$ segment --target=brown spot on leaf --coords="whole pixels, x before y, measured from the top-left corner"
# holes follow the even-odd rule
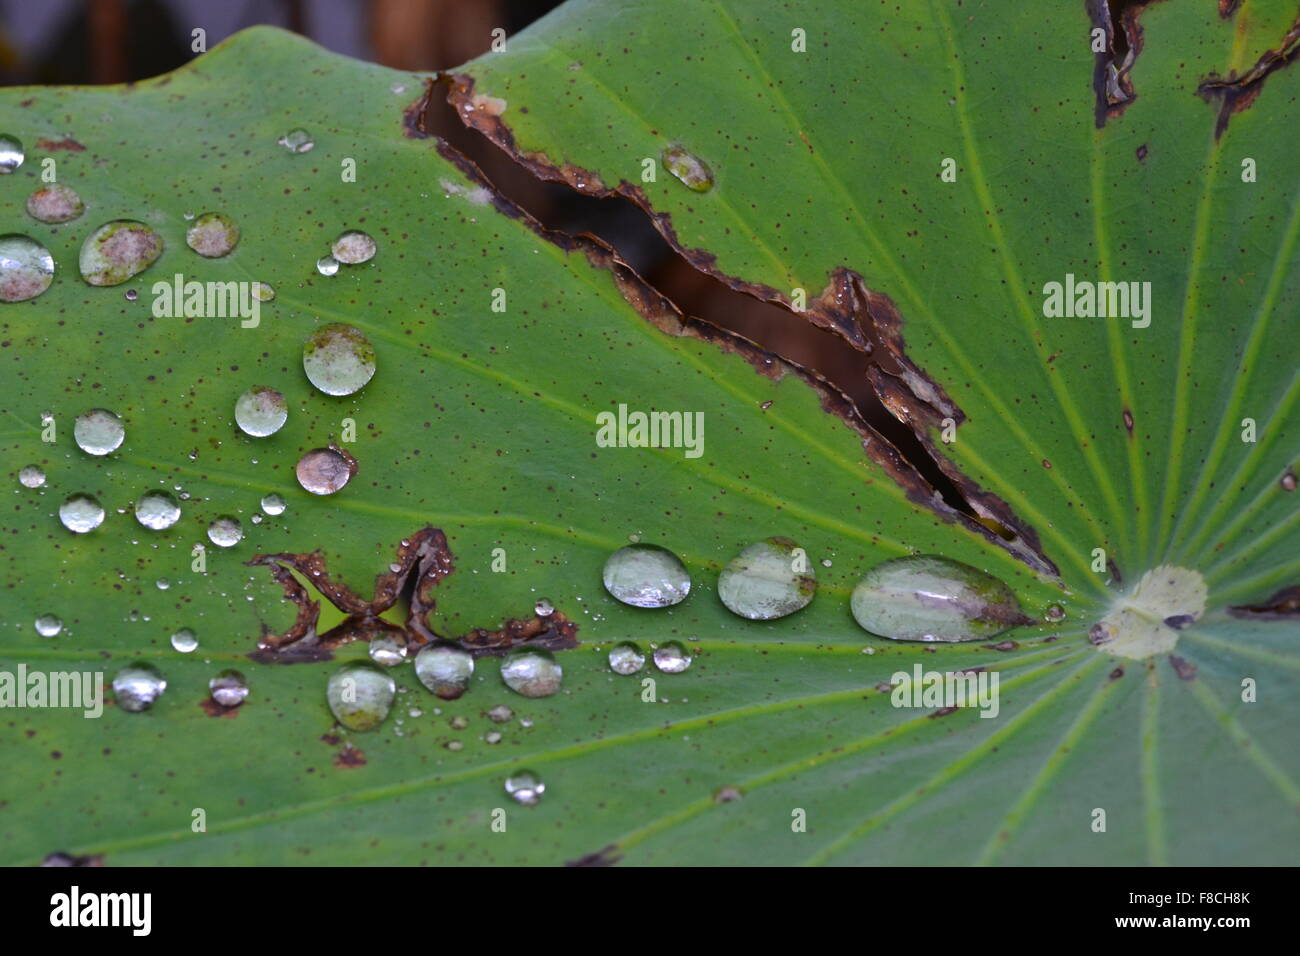
[[[1278,591],[1261,604],[1234,606],[1226,609],[1231,616],[1242,619],[1277,620],[1294,620],[1300,618],[1300,586],[1291,586]]]
[[[1125,408],[1122,415],[1124,426],[1130,437],[1132,437],[1134,429],[1134,418],[1130,410]]]
[[[76,140],[68,137],[58,140],[54,140],[46,138],[38,139],[35,144],[38,149],[49,152],[64,150],[74,152],[80,152],[85,150],[85,146]]]
[[[1123,667],[1117,667],[1109,673],[1109,679],[1113,681],[1123,677],[1125,673]]]
[[[1197,671],[1196,665],[1176,655],[1169,655],[1169,661],[1172,667],[1179,678],[1185,681],[1189,681],[1195,678]]]
[[[1008,652],[1018,648],[1018,643],[1012,640],[1005,640],[997,643],[981,645],[985,648],[1002,652]]]
[[[616,865],[622,858],[616,845],[610,844],[599,850],[581,857],[576,860],[566,862],[565,867],[604,867]]]
[[[365,766],[367,762],[363,752],[351,744],[345,744],[335,756],[333,763],[335,767],[342,769],[352,769]]]
[[[104,854],[96,854],[77,856],[61,851],[56,851],[46,856],[40,865],[44,867],[104,867]]]

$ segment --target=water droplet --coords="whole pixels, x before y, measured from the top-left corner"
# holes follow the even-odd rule
[[[156,585],[159,590],[168,590],[171,586],[168,580],[164,578],[161,578],[156,581]]]
[[[193,251],[206,258],[216,258],[228,255],[238,243],[240,235],[239,227],[231,218],[222,213],[208,212],[199,216],[186,231],[186,243]]]
[[[198,646],[198,641],[194,632],[188,628],[181,628],[172,634],[170,640],[171,644],[176,651],[183,653],[189,653],[194,651]]]
[[[790,539],[783,537],[770,537],[747,547],[724,568],[718,579],[718,595],[724,605],[735,614],[751,620],[770,620],[784,617],[802,609],[812,601],[816,591],[816,578],[805,552]]]
[[[366,233],[354,230],[343,232],[335,241],[330,249],[334,259],[341,263],[350,265],[364,263],[375,256],[377,248],[374,239]]]
[[[40,636],[49,638],[57,636],[61,632],[63,625],[62,620],[55,615],[49,614],[45,614],[36,618],[34,625],[37,632]]]
[[[607,561],[603,573],[603,582],[607,591],[620,602],[636,607],[659,608],[675,605],[684,600],[690,592],[691,581],[686,569],[675,554],[659,546],[639,543],[626,546],[614,552]]]
[[[396,683],[389,674],[372,664],[356,663],[343,667],[328,679],[327,700],[331,711],[343,727],[357,731],[368,731],[382,724],[391,709],[396,693]]]
[[[273,287],[266,283],[258,281],[253,281],[251,290],[254,297],[260,302],[266,302],[273,301],[276,297],[276,293]]]
[[[504,788],[506,793],[519,804],[527,806],[533,806],[539,803],[546,789],[545,784],[539,776],[531,771],[522,770],[513,774],[505,780]]]
[[[212,522],[208,529],[208,536],[212,543],[224,548],[233,547],[241,541],[243,536],[242,526],[238,520],[232,516],[220,516]]]
[[[21,469],[18,474],[19,483],[24,487],[33,489],[43,487],[46,483],[46,476],[43,470],[37,465],[30,465]]]
[[[274,493],[270,493],[263,497],[260,504],[263,511],[270,516],[277,516],[283,514],[286,509],[286,503],[282,497]]]
[[[52,184],[37,190],[30,195],[26,202],[27,213],[42,223],[55,224],[71,221],[82,215],[84,211],[84,203],[74,190],[64,185]]]
[[[460,648],[447,645],[431,645],[423,648],[417,653],[414,663],[415,672],[422,684],[440,698],[450,701],[459,698],[467,688],[474,670],[474,659],[469,653]]]
[[[369,655],[372,661],[384,667],[392,667],[402,663],[407,658],[407,644],[405,639],[390,633],[386,633],[372,638],[369,644]]]
[[[508,705],[497,705],[488,710],[488,716],[491,721],[498,723],[502,723],[510,721],[514,716],[513,711]]]
[[[990,637],[1012,627],[1029,622],[1021,613],[1015,597],[1005,583],[978,569],[943,557],[924,555],[915,555],[886,561],[867,572],[850,597],[852,614],[861,627],[872,634],[897,640],[956,642]]]
[[[295,154],[305,153],[313,148],[315,144],[311,136],[305,129],[295,128],[280,138],[277,143]]]
[[[265,386],[254,386],[240,395],[235,404],[234,414],[238,427],[247,434],[253,437],[267,437],[277,432],[286,423],[288,412],[287,403],[283,395],[276,390]]]
[[[316,268],[319,273],[324,276],[334,276],[339,270],[340,264],[336,259],[328,255],[317,259]]]
[[[69,498],[59,508],[59,518],[64,526],[75,533],[87,533],[99,527],[103,521],[105,514],[103,507],[91,496],[79,494]]]
[[[643,668],[646,660],[645,655],[635,643],[625,642],[612,647],[608,654],[608,661],[610,669],[621,675],[628,675],[637,673]]]
[[[9,303],[25,301],[40,295],[50,287],[54,275],[54,261],[48,250],[30,237],[17,234],[0,235],[0,301]]]
[[[228,669],[223,671],[209,681],[209,687],[212,700],[221,706],[229,708],[241,705],[246,699],[249,693],[249,689],[245,678],[238,670]]]
[[[163,530],[174,526],[181,516],[180,506],[169,493],[158,491],[150,491],[141,496],[136,506],[135,513],[140,524],[152,530]]]
[[[498,744],[502,739],[502,734],[496,731],[492,731],[485,734],[484,741],[488,744]]]
[[[662,153],[663,162],[668,171],[689,188],[697,192],[705,192],[711,189],[714,183],[713,174],[706,164],[680,146],[674,144],[665,148]]]
[[[125,711],[135,713],[147,710],[156,702],[166,689],[167,683],[160,671],[151,664],[140,662],[122,668],[113,678],[112,685],[117,705]]]
[[[305,342],[303,352],[303,367],[308,378],[315,387],[326,394],[338,396],[353,394],[366,385],[374,375],[376,368],[375,353],[369,340],[357,328],[341,323],[332,323],[319,327]]]
[[[6,175],[15,171],[24,162],[25,154],[21,142],[16,138],[8,134],[0,134],[0,174]]]
[[[554,607],[549,600],[544,598],[538,600],[535,604],[535,612],[538,617],[548,617],[554,613]]]
[[[525,697],[538,698],[552,695],[560,690],[563,672],[561,667],[549,652],[534,650],[522,650],[509,653],[501,662],[501,675],[504,682],[510,689]]]
[[[1064,619],[1066,611],[1060,604],[1050,604],[1045,610],[1044,616],[1047,621],[1056,622]]]
[[[114,220],[99,227],[85,240],[80,253],[80,270],[84,281],[95,286],[115,286],[146,270],[163,252],[163,240],[155,230],[141,222],[129,220]]]
[[[347,485],[356,470],[356,461],[344,452],[333,448],[319,448],[308,452],[299,461],[296,467],[296,475],[300,484],[305,490],[317,495],[327,495],[337,492]]]
[[[133,302],[138,300],[139,292],[135,289],[128,289],[124,294],[125,299]]]
[[[92,409],[79,416],[74,422],[74,437],[77,444],[84,452],[97,456],[107,455],[121,446],[124,439],[124,427],[120,418],[112,412],[104,409]]]
[[[662,672],[674,674],[681,673],[688,669],[692,662],[692,657],[680,642],[672,641],[661,645],[653,651],[653,660],[656,667]]]
[[[400,94],[405,92],[406,88],[404,84],[395,81],[390,87],[391,92],[395,94]]]

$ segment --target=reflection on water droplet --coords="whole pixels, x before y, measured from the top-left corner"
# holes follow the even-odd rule
[[[256,281],[252,283],[252,294],[259,302],[267,302],[272,301],[277,297],[274,288],[268,284],[260,281]]]
[[[371,664],[355,663],[342,668],[329,677],[327,689],[327,702],[336,719],[346,728],[357,731],[367,731],[379,726],[387,718],[396,694],[396,684],[388,673]]]
[[[74,437],[77,444],[86,453],[97,456],[106,455],[119,448],[124,439],[124,427],[120,418],[112,412],[104,409],[93,409],[78,416],[74,424]]]
[[[10,134],[0,134],[0,174],[9,174],[15,171],[24,161],[25,155],[21,142]]]
[[[232,516],[220,516],[212,522],[207,532],[210,540],[215,544],[224,548],[232,547],[239,543],[243,536],[242,526],[238,520]]]
[[[64,526],[75,533],[88,533],[101,525],[105,515],[103,507],[91,496],[80,494],[69,498],[59,508],[59,518]]]
[[[1054,603],[1046,607],[1044,615],[1045,619],[1052,622],[1056,622],[1065,618],[1065,609],[1059,604]]]
[[[303,352],[303,367],[308,378],[315,387],[326,394],[338,396],[354,394],[369,382],[376,371],[375,353],[369,340],[357,328],[341,323],[332,323],[320,327],[305,341]]]
[[[19,481],[22,486],[28,488],[39,488],[44,486],[47,480],[44,472],[38,465],[29,465],[21,469],[18,474]]]
[[[117,704],[124,711],[135,713],[147,710],[156,702],[166,689],[167,683],[158,669],[148,663],[140,662],[121,669],[113,678],[112,684]]]
[[[537,616],[544,617],[549,617],[554,611],[554,607],[549,600],[544,598],[538,600],[535,604],[535,612]]]
[[[735,614],[751,620],[771,620],[787,616],[807,606],[816,593],[816,578],[805,552],[787,537],[770,537],[747,547],[722,570],[718,582],[718,595],[724,605]]]
[[[169,493],[157,491],[150,491],[143,495],[137,503],[135,514],[140,524],[152,530],[162,530],[172,527],[181,517],[181,507]]]
[[[423,648],[417,653],[414,663],[416,675],[423,685],[441,699],[450,700],[460,698],[467,688],[474,670],[474,661],[472,655],[460,648],[448,645],[431,645]]]
[[[686,598],[690,591],[691,581],[686,569],[675,554],[659,546],[639,543],[623,547],[612,554],[604,567],[603,582],[607,591],[620,602],[633,606],[649,608],[661,608],[678,604]]]
[[[194,251],[205,258],[216,258],[228,255],[239,242],[240,232],[238,225],[227,215],[217,212],[207,212],[199,216],[186,231],[186,244]]]
[[[615,646],[609,651],[608,658],[609,667],[616,673],[623,675],[635,674],[643,668],[646,660],[645,655],[634,642],[624,642]]]
[[[62,631],[63,623],[60,618],[55,615],[49,614],[44,614],[35,619],[34,625],[37,632],[40,636],[49,638],[57,636]]]
[[[548,651],[522,650],[509,653],[501,662],[501,676],[507,687],[525,697],[538,698],[552,695],[559,691],[562,682],[563,670]]]
[[[316,268],[319,273],[324,276],[334,276],[339,270],[339,262],[331,256],[326,255],[318,259],[316,264]]]
[[[188,628],[181,628],[172,634],[170,640],[171,644],[176,651],[183,653],[189,653],[195,650],[198,645],[198,640],[194,632]]]
[[[263,497],[260,504],[262,509],[267,515],[276,516],[283,514],[286,509],[286,504],[282,497],[274,493],[270,493]]]
[[[1011,627],[1027,623],[1013,594],[1003,582],[976,568],[940,556],[914,555],[886,561],[867,572],[851,595],[851,611],[859,625],[872,634],[897,640],[956,642],[987,638]]]
[[[505,780],[504,788],[506,793],[519,804],[526,806],[534,806],[541,800],[546,788],[545,784],[539,776],[531,771],[522,770],[513,774]]]
[[[308,452],[299,461],[296,467],[296,475],[300,484],[305,490],[317,495],[327,495],[337,492],[347,485],[356,470],[355,460],[346,453],[334,448],[319,448]]]
[[[26,202],[26,208],[29,215],[41,222],[51,224],[63,223],[78,218],[84,211],[84,203],[75,191],[64,185],[52,184],[37,190],[30,195]]]
[[[32,299],[46,291],[52,283],[55,269],[54,260],[47,249],[30,237],[17,234],[0,235],[0,302],[13,303]]]
[[[311,136],[305,129],[295,128],[280,138],[277,143],[293,153],[300,154],[311,150],[315,144]]]
[[[330,250],[334,259],[341,263],[350,265],[363,263],[374,257],[377,248],[374,239],[364,232],[352,230],[343,233],[334,242]]]
[[[680,642],[672,641],[661,645],[654,650],[653,659],[655,666],[662,672],[675,674],[683,672],[689,668],[692,662],[691,656],[686,649]]]
[[[249,691],[245,678],[239,671],[232,669],[223,671],[208,682],[212,699],[218,704],[227,708],[239,706],[244,702],[248,695]]]
[[[155,230],[141,222],[129,220],[116,220],[101,225],[85,240],[80,253],[80,272],[87,283],[96,286],[115,286],[145,270],[161,255],[163,248],[162,238]]]
[[[234,410],[236,422],[240,429],[252,437],[267,437],[278,431],[286,423],[288,411],[287,403],[282,394],[276,390],[265,386],[254,386],[241,394],[236,401]]]
[[[693,191],[705,192],[712,188],[714,181],[712,172],[706,164],[680,146],[674,144],[663,149],[662,156],[665,167],[680,181]]]
[[[369,656],[375,663],[385,667],[392,667],[402,663],[406,658],[408,649],[405,639],[390,633],[386,633],[373,637],[369,643]]]

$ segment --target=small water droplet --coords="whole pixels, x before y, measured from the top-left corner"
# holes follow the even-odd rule
[[[724,568],[719,577],[717,590],[720,600],[733,613],[751,620],[771,620],[781,618],[800,610],[811,602],[816,592],[816,577],[805,552],[790,539],[783,537],[770,537],[747,547]]]
[[[24,487],[33,489],[43,487],[46,483],[46,475],[42,469],[36,465],[29,465],[21,469],[18,474],[19,483]]]
[[[509,653],[501,662],[501,675],[504,682],[510,689],[525,697],[538,698],[552,695],[560,690],[563,672],[561,667],[549,652],[534,650],[522,650]]]
[[[621,675],[628,675],[638,673],[645,665],[646,656],[634,642],[624,642],[612,647],[608,654],[608,663],[611,670]]]
[[[440,698],[450,701],[459,698],[467,689],[474,670],[474,659],[469,653],[460,648],[448,645],[430,645],[421,649],[415,657],[414,666],[417,677],[424,686]]]
[[[603,582],[607,591],[620,602],[636,607],[661,608],[678,604],[688,596],[691,585],[689,574],[675,554],[659,546],[639,543],[626,546],[614,552],[606,562],[603,573]]]
[[[467,718],[461,715],[459,715],[452,718],[449,723],[452,728],[456,730],[461,730],[465,729],[469,726],[469,722]]]
[[[408,650],[406,640],[390,633],[386,633],[372,638],[369,644],[369,656],[375,663],[385,667],[392,667],[402,663],[406,658]]]
[[[394,82],[390,87],[391,92],[395,94],[400,94],[405,92],[406,86],[399,82]]]
[[[0,134],[0,174],[6,175],[15,171],[23,162],[25,158],[24,148],[18,139],[8,134]]]
[[[181,518],[181,507],[169,493],[158,491],[150,491],[141,496],[136,506],[135,513],[140,524],[152,530],[162,530],[172,527]]]
[[[338,261],[332,256],[327,255],[318,259],[316,263],[316,268],[319,273],[324,276],[333,276],[339,271],[340,265]]]
[[[137,289],[128,289],[124,294],[125,299],[133,302],[138,300],[139,294]]]
[[[194,631],[188,628],[180,628],[171,635],[170,642],[175,650],[182,653],[189,653],[195,650],[198,646],[198,641]]]
[[[296,128],[283,135],[276,143],[296,154],[305,153],[313,148],[315,144],[311,136],[305,129]]]
[[[1280,485],[1284,491],[1292,492],[1296,490],[1298,485],[1297,476],[1292,470],[1287,470],[1280,479]]]
[[[343,232],[332,244],[331,251],[333,258],[340,263],[350,265],[363,263],[373,258],[378,248],[373,238],[366,233],[354,230]]]
[[[141,222],[130,220],[115,220],[99,226],[85,241],[81,249],[79,265],[82,277],[89,284],[96,286],[115,286],[147,269],[163,252],[163,239],[154,229]]]
[[[55,615],[49,614],[45,614],[36,618],[34,624],[36,631],[40,636],[49,638],[57,636],[61,632],[63,625],[62,620]]]
[[[544,598],[538,600],[535,604],[535,612],[538,617],[548,617],[554,613],[554,607],[549,600]]]
[[[674,144],[665,148],[662,153],[663,163],[670,173],[689,188],[697,192],[706,192],[714,186],[713,174],[706,164],[680,146]]]
[[[164,578],[161,578],[156,581],[156,585],[159,590],[168,590],[171,586],[168,580]]]
[[[1050,604],[1045,610],[1044,616],[1047,621],[1056,622],[1064,619],[1066,613],[1064,607],[1059,604]]]
[[[193,251],[206,258],[216,258],[228,255],[238,243],[240,235],[239,227],[229,216],[218,212],[208,212],[200,215],[186,231],[186,243]]]
[[[210,540],[219,547],[228,548],[235,546],[242,540],[243,532],[240,522],[232,516],[219,516],[210,525],[207,533]]]
[[[376,368],[375,354],[369,339],[355,327],[340,323],[332,323],[320,327],[305,341],[303,351],[303,367],[308,378],[315,387],[326,394],[338,396],[353,394],[366,385],[374,375]]]
[[[12,303],[29,300],[40,295],[48,289],[52,283],[55,269],[54,260],[47,249],[30,237],[17,234],[0,235],[0,302]]]
[[[74,424],[74,437],[77,444],[84,452],[97,456],[107,455],[121,446],[125,433],[122,421],[116,414],[105,409],[92,409],[77,417]]]
[[[868,571],[851,595],[851,611],[858,624],[869,633],[896,640],[955,642],[987,638],[1020,624],[1027,623],[1013,594],[1003,582],[976,568],[940,556],[914,555],[885,561]]]
[[[495,731],[491,731],[485,735],[484,739],[487,744],[498,744],[502,739],[502,733]]]
[[[266,302],[273,301],[276,297],[276,293],[273,287],[266,283],[259,281],[252,282],[252,295],[260,302]]]
[[[396,683],[388,673],[371,664],[355,663],[342,668],[329,677],[327,689],[327,701],[332,713],[342,726],[355,731],[367,731],[378,727],[387,717],[396,695]]]
[[[102,524],[105,514],[103,507],[91,496],[79,494],[69,498],[59,508],[59,518],[64,526],[75,533],[87,533],[97,528]]]
[[[240,395],[235,404],[234,414],[238,427],[247,434],[253,437],[267,437],[276,433],[286,423],[288,412],[287,403],[283,395],[276,390],[265,386],[254,386]]]
[[[58,184],[51,184],[35,191],[27,199],[26,208],[29,215],[41,222],[49,224],[56,224],[74,220],[83,214],[85,206],[78,194],[72,188]]]
[[[656,667],[662,672],[674,674],[681,673],[688,669],[692,662],[692,658],[682,643],[675,641],[671,641],[658,646],[653,652],[653,660]]]
[[[347,485],[356,470],[355,460],[342,451],[332,448],[317,448],[305,454],[298,462],[296,468],[296,476],[301,486],[312,494],[321,495],[333,494]]]
[[[135,713],[147,710],[159,699],[167,687],[167,683],[160,671],[152,665],[144,662],[139,662],[123,668],[113,678],[112,685],[117,705],[126,712]]]
[[[530,771],[522,770],[513,774],[505,780],[504,787],[506,793],[519,804],[526,806],[534,806],[539,803],[545,791],[546,787],[540,776]]]
[[[491,721],[498,723],[502,723],[510,721],[514,716],[513,711],[508,705],[497,705],[488,710],[488,716]]]
[[[228,669],[223,671],[209,681],[209,687],[212,700],[222,707],[231,708],[239,706],[245,701],[249,693],[249,688],[243,674],[233,669]]]
[[[279,494],[271,493],[264,496],[261,500],[260,504],[263,511],[270,516],[277,516],[283,514],[286,509],[286,504],[283,498]]]

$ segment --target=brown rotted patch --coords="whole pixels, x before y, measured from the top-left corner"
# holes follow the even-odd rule
[[[64,150],[74,152],[80,152],[85,150],[85,146],[71,137],[66,137],[59,140],[54,140],[46,138],[38,139],[35,144],[38,149],[49,152]]]
[[[335,756],[333,763],[335,767],[342,769],[353,769],[365,766],[367,762],[363,752],[351,744],[345,744]]]
[[[604,867],[616,865],[622,858],[621,854],[617,853],[617,845],[610,844],[599,850],[576,859],[565,863],[565,867]]]
[[[1300,53],[1300,18],[1298,18],[1275,48],[1268,50],[1259,57],[1252,68],[1239,76],[1231,74],[1226,78],[1211,76],[1198,85],[1197,93],[1208,102],[1220,101],[1220,109],[1216,127],[1216,139],[1225,131],[1232,116],[1248,108],[1260,94],[1265,81],[1273,72],[1290,64]]]
[[[1227,612],[1234,617],[1242,619],[1275,620],[1294,620],[1300,617],[1300,586],[1291,586],[1278,591],[1269,598],[1260,604],[1227,607]]]

